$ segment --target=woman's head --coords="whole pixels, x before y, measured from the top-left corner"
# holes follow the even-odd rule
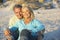
[[[23,6],[22,9],[22,13],[24,18],[29,18],[33,19],[34,17],[34,16],[33,12],[31,8],[26,6]]]

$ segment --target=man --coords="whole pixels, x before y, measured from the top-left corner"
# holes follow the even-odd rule
[[[22,12],[21,14],[22,10],[21,11],[22,7],[21,5],[15,5],[13,8],[14,13],[15,15],[11,18],[9,22],[9,26],[13,26],[16,22],[17,21],[21,19],[22,19]]]
[[[18,4],[16,4],[13,8],[14,13],[15,15],[10,19],[9,23],[9,27],[13,26],[16,22],[23,18],[22,13],[22,9],[21,11],[22,7],[22,6]],[[17,40],[19,35],[19,32],[17,28],[14,27],[10,29],[6,29],[4,32],[6,37],[7,35],[7,39],[10,40]],[[11,38],[12,36],[13,38],[14,39]]]

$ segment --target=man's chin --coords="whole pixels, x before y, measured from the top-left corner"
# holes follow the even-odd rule
[[[22,19],[22,17],[21,17],[17,19]]]

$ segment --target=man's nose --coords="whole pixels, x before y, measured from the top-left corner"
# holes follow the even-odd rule
[[[22,15],[21,11],[19,14]]]

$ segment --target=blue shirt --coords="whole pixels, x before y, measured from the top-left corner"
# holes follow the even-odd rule
[[[27,29],[31,31],[33,36],[34,36],[38,35],[36,34],[37,32],[42,30],[46,28],[44,26],[39,20],[35,19],[30,22],[31,23],[26,24],[25,25],[24,20],[21,20],[17,22],[15,22],[17,23],[13,26],[9,28],[16,27],[18,28],[20,33],[18,34],[20,34],[23,29]],[[19,38],[18,40],[20,40],[20,35]]]

